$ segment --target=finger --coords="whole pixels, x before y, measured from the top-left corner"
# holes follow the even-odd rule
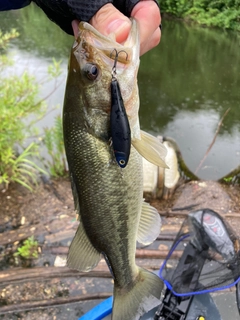
[[[131,16],[135,18],[139,22],[140,38],[140,53],[141,55],[152,48],[160,42],[161,34],[159,26],[161,24],[161,20],[160,11],[157,5],[154,1],[148,0],[150,1],[141,1],[135,5],[132,11]],[[149,44],[149,49],[147,48]]]
[[[131,24],[130,20],[113,6],[113,5],[109,3],[105,5],[93,16],[89,23],[101,33],[105,35],[109,35],[113,33],[115,34],[116,40],[116,41],[120,43],[126,40],[131,28]]]
[[[155,30],[153,34],[147,42],[141,44],[140,53],[140,55],[142,55],[158,45],[160,41],[161,37],[161,31],[159,27]]]
[[[72,22],[72,26],[75,39],[77,39],[79,30],[79,25],[80,21],[78,20],[73,20]]]

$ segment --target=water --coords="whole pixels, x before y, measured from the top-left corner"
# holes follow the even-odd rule
[[[198,175],[205,179],[218,179],[240,164],[240,93],[239,89],[240,81],[239,67],[240,63],[239,49],[240,45],[240,36],[232,32],[224,32],[220,30],[205,29],[198,26],[189,26],[183,23],[174,21],[164,21],[161,42],[158,48],[154,49],[141,59],[141,65],[139,76],[141,103],[141,122],[147,130],[169,136],[176,140],[187,164],[192,171],[196,169],[212,141],[219,121],[227,109],[231,108],[223,123],[222,127],[214,145]]]
[[[190,26],[178,21],[171,21],[163,20],[162,40],[159,46],[142,57],[139,74],[139,84],[141,104],[140,113],[140,120],[142,129],[153,133],[172,137],[176,140],[182,152],[185,161],[191,170],[195,171],[212,141],[219,122],[225,111],[230,107],[230,111],[224,120],[223,125],[209,154],[198,174],[202,179],[218,179],[237,167],[240,163],[240,75],[239,71],[240,61],[239,49],[240,45],[240,34],[216,29],[208,29],[197,26]],[[62,84],[47,100],[50,109],[59,104],[60,108],[48,114],[37,124],[40,128],[52,126],[55,115],[61,113],[67,72],[67,64],[70,48],[73,41],[72,37],[63,33],[61,29],[48,20],[36,6],[32,5],[24,9],[10,12],[0,12],[0,28],[5,32],[12,27],[17,28],[20,33],[20,37],[13,41],[8,53],[13,55],[16,62],[13,68],[8,69],[9,73],[21,74],[25,68],[32,72],[38,80],[42,80],[53,57],[61,59],[63,72],[59,80]],[[52,82],[42,87],[41,93],[42,97],[47,96],[55,84]]]

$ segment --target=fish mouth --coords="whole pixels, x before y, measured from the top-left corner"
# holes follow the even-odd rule
[[[126,40],[121,44],[116,42],[115,38],[113,34],[108,36],[102,34],[91,25],[86,22],[80,22],[79,27],[79,36],[76,43],[80,44],[80,41],[85,43],[88,47],[102,52],[106,58],[108,58],[113,62],[117,60],[120,64],[127,65],[136,59],[137,61],[139,57],[139,48],[140,44],[139,39],[138,24],[136,20],[131,18],[132,25],[128,36]]]

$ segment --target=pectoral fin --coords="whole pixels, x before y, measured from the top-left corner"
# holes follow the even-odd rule
[[[148,161],[160,167],[167,168],[168,168],[164,160],[167,153],[167,150],[163,144],[155,137],[141,130],[141,139],[132,139],[132,144],[139,153]]]
[[[154,241],[158,236],[160,232],[161,226],[161,218],[157,210],[146,202],[143,202],[142,206],[142,210],[140,219],[137,237],[137,241],[145,245],[148,245]]]
[[[95,267],[96,267],[101,258],[101,255],[92,245],[86,234],[82,223],[80,221],[80,224],[78,228],[74,238],[70,246],[67,259],[67,266],[70,268],[75,269],[86,272],[90,271]]]

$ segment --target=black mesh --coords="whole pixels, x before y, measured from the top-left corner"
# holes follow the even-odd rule
[[[86,0],[35,0],[33,1],[44,11],[48,18],[60,26],[63,30],[69,34],[73,34],[71,24],[72,20],[77,19],[81,21],[89,21],[98,10],[107,3],[111,3],[119,10],[124,14],[129,17],[133,8],[139,1],[139,0]]]
[[[181,228],[171,249],[167,259],[161,270],[161,276],[169,287],[171,286],[173,291],[179,295],[187,295],[202,291],[213,291],[227,286],[231,286],[239,280],[240,274],[240,240],[229,225],[215,212],[208,209],[204,209],[189,214],[189,215],[183,223]],[[176,250],[183,250],[183,253],[178,262],[171,259],[171,253]]]

